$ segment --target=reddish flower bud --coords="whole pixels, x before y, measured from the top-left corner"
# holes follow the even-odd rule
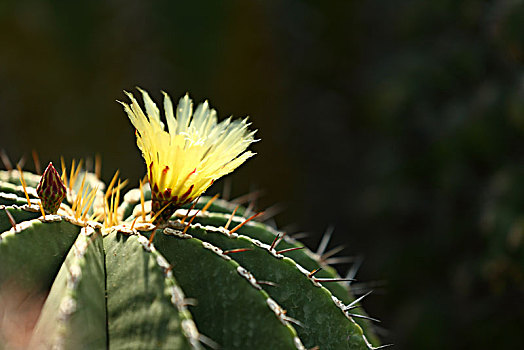
[[[37,187],[37,193],[40,199],[41,199],[42,205],[46,213],[52,214],[56,214],[59,208],[61,203],[66,195],[66,188],[63,183],[58,173],[51,162],[50,163],[45,170]]]

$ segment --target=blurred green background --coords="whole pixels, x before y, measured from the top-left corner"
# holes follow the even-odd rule
[[[142,86],[160,102],[161,88],[177,98],[188,91],[197,102],[208,98],[222,117],[250,115],[262,141],[252,147],[259,153],[232,176],[232,197],[257,188],[266,190],[259,208],[282,202],[287,208],[275,218],[280,226],[294,224],[296,229],[311,232],[306,241],[313,248],[328,225],[335,225],[332,247],[345,243],[347,253],[366,258],[357,276],[361,293],[367,290],[364,282],[371,282],[377,291],[363,303],[371,315],[382,320],[379,331],[385,343],[394,343],[396,349],[523,349],[524,345],[524,8],[523,1],[412,1],[408,0],[332,1],[85,1],[0,1],[0,144],[15,161],[25,153],[29,170],[31,149],[36,149],[43,161],[89,157],[99,152],[103,159],[103,176],[107,181],[117,168],[134,184],[145,170],[135,142],[133,128],[115,99],[126,99],[121,90]],[[213,192],[223,191],[224,180],[214,185]],[[339,265],[342,274],[352,265]]]

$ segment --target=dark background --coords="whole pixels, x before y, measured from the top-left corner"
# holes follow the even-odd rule
[[[357,277],[360,282],[377,282],[376,292],[363,303],[371,315],[382,320],[380,335],[398,349],[524,349],[524,151],[524,7],[522,1],[376,1],[103,1],[0,1],[0,144],[14,160],[36,148],[43,161],[102,156],[106,182],[117,168],[135,185],[145,169],[135,142],[133,128],[115,99],[126,99],[121,90],[132,90],[137,85],[149,90],[159,103],[161,88],[177,99],[188,90],[196,102],[208,98],[222,117],[250,115],[262,141],[252,147],[258,154],[231,176],[233,197],[257,188],[266,189],[260,208],[282,202],[287,208],[275,218],[281,227],[292,224],[312,235],[305,241],[313,248],[328,225],[334,225],[335,233],[331,247],[344,243],[348,254],[366,257]],[[210,192],[223,191],[223,179]],[[340,265],[341,274],[351,265]]]

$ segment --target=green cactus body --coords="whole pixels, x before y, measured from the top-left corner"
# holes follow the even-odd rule
[[[20,174],[18,170],[14,169],[12,170],[8,170],[6,171],[0,170],[0,181],[2,182],[11,184],[17,186],[21,186],[22,184],[20,178]],[[40,181],[41,177],[38,175],[30,173],[25,173],[25,171],[23,175],[27,186],[33,189],[36,195],[36,188]]]
[[[86,227],[78,234],[57,274],[42,310],[31,340],[30,348],[43,349],[53,348],[74,349],[100,349],[105,348],[107,343],[106,316],[104,258],[104,250],[101,236],[91,227]]]
[[[61,177],[50,163],[42,176],[13,170],[0,172],[0,316],[0,348],[27,347],[34,349],[311,349],[372,349],[378,342],[359,305],[361,298],[355,299],[348,286],[323,259],[276,229],[255,220],[258,215],[245,208],[216,198],[202,197],[203,192],[218,179],[234,170],[255,154],[247,149],[255,140],[247,119],[218,121],[216,113],[206,102],[199,105],[193,113],[193,104],[188,95],[181,98],[175,112],[170,97],[164,93],[165,123],[161,121],[159,109],[146,92],[140,89],[145,106],[145,113],[131,93],[126,93],[132,103],[121,103],[136,131],[137,143],[148,168],[148,184],[127,192],[120,204],[121,190],[127,181],[118,180],[118,171],[107,187],[96,175],[82,170],[82,162],[72,163],[69,179],[63,161]],[[27,319],[28,330],[9,332],[5,326],[21,309],[29,309],[36,317]]]
[[[197,212],[193,223],[213,227],[224,227],[229,220],[232,212],[237,210],[230,223],[231,228],[245,220],[247,211],[245,207],[239,206],[221,199],[215,199],[204,214]],[[307,249],[286,252],[286,256],[292,259],[304,268],[310,271],[322,268],[314,275],[319,278],[332,278],[336,279],[340,277],[334,268],[321,261],[320,257]],[[271,227],[258,222],[249,222],[239,229],[240,233],[266,244],[271,244],[279,232]],[[137,213],[141,211],[139,188],[128,191],[122,204],[123,217],[127,222],[135,219]],[[347,282],[332,282],[324,285],[336,297],[345,304],[351,304],[355,299]],[[371,321],[364,318],[356,318],[355,320],[364,330],[369,341],[376,346],[381,343],[373,332]],[[303,246],[300,243],[285,235],[278,245],[279,251]],[[198,211],[207,205],[211,197],[202,196],[193,207]],[[145,185],[142,190],[144,200],[148,202],[151,198],[150,189]],[[365,316],[367,315],[361,307],[352,308],[352,313]],[[185,205],[184,209],[189,209],[192,205]],[[174,214],[181,218],[184,214]]]
[[[185,304],[184,295],[170,270],[167,262],[144,237],[134,234],[124,234],[114,230],[103,239],[106,253],[107,295],[109,349],[145,349],[149,348],[162,349],[176,348],[181,349],[199,348],[198,333]],[[133,305],[133,312],[129,314],[129,305]],[[134,286],[131,288],[122,288],[122,286]]]
[[[176,211],[167,227],[156,231],[153,241],[149,243],[154,225],[141,223],[130,229],[141,204],[136,189],[126,196],[118,209],[123,225],[104,228],[100,223],[76,218],[63,214],[42,216],[38,204],[28,205],[24,193],[20,193],[17,178],[7,178],[4,171],[1,196],[16,195],[17,201],[0,206],[0,297],[3,302],[10,302],[8,291],[14,288],[30,294],[40,293],[47,296],[44,304],[39,306],[39,317],[31,334],[30,347],[38,349],[60,348],[67,349],[198,349],[209,348],[238,349],[309,349],[317,346],[321,349],[372,349],[368,339],[375,339],[369,327],[363,329],[343,309],[354,299],[349,292],[347,286],[337,282],[323,282],[322,278],[337,278],[336,272],[317,259],[314,254],[305,249],[280,253],[277,252],[301,245],[296,241],[283,238],[273,250],[270,246],[279,232],[259,222],[250,221],[233,233],[224,228],[235,205],[223,200],[216,200],[204,213],[191,210],[192,224],[180,221],[188,213],[187,208]],[[245,221],[246,208],[239,208],[230,223],[230,229]],[[209,202],[210,197],[202,197],[194,207],[201,209]],[[33,184],[37,184],[37,176],[27,173]],[[311,276],[311,272],[320,266],[325,269]],[[70,200],[62,205],[71,206]],[[38,203],[33,194],[30,199]],[[29,193],[35,189],[28,186]],[[151,196],[145,193],[144,200]]]

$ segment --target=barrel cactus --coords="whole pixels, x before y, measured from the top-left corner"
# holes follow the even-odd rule
[[[146,113],[130,93],[131,104],[122,103],[136,131],[137,142],[148,167],[148,180],[141,180],[138,187],[122,195],[126,181],[119,180],[118,172],[107,186],[98,176],[74,161],[68,170],[62,159],[60,176],[51,163],[42,176],[11,168],[0,172],[0,314],[0,349],[26,348],[39,349],[368,349],[378,348],[378,341],[360,305],[361,298],[352,296],[347,279],[340,278],[320,254],[314,253],[283,232],[262,222],[260,215],[249,208],[202,194],[215,180],[233,170],[254,154],[246,149],[255,139],[246,119],[217,122],[216,112],[205,103],[199,105],[193,114],[191,101],[187,95],[181,98],[175,112],[168,94],[164,96],[166,131],[157,107],[145,91],[141,91]]]

